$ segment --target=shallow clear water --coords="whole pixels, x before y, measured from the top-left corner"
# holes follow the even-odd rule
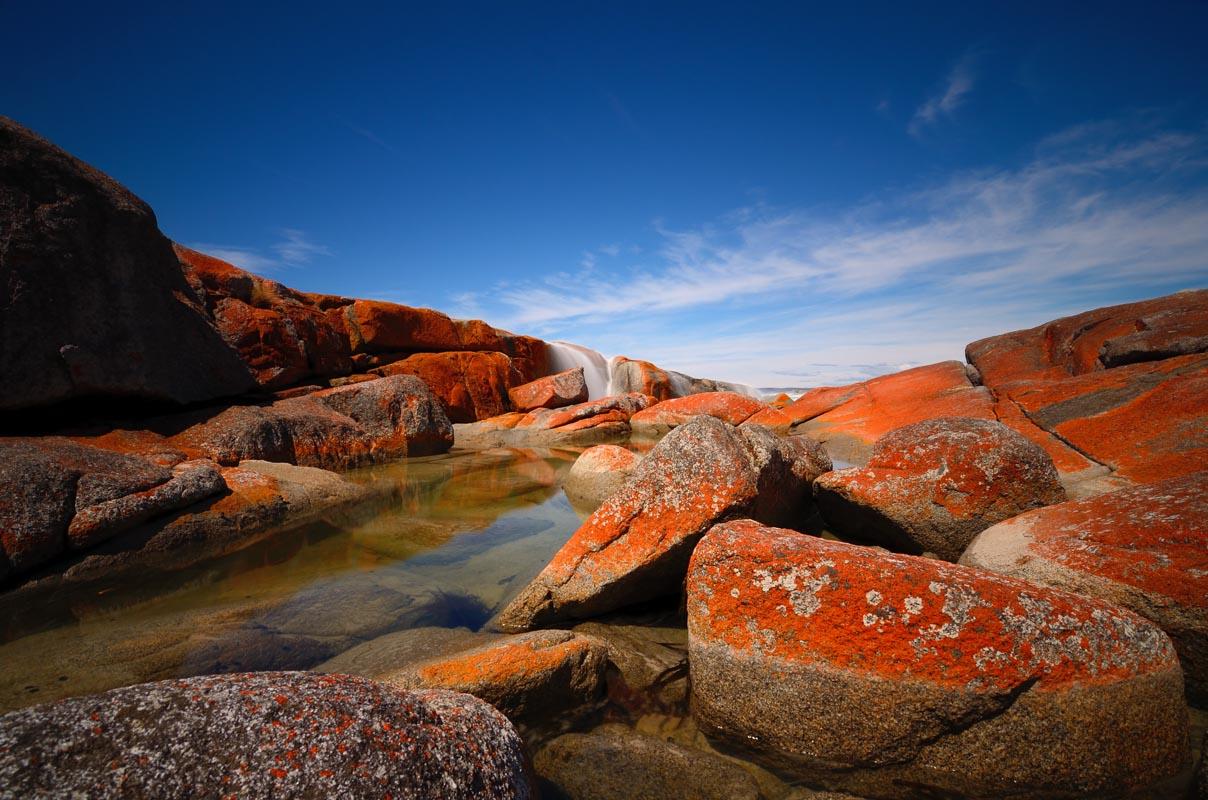
[[[543,567],[582,521],[559,487],[578,450],[509,449],[462,452],[377,466],[348,474],[352,481],[377,484],[387,497],[333,519],[280,533],[233,554],[183,571],[147,576],[143,580],[62,591],[49,599],[0,601],[0,711],[149,680],[216,672],[309,668],[357,644],[395,630],[426,625],[480,627]]]

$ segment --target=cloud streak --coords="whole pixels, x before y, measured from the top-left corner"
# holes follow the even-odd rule
[[[971,58],[966,56],[949,73],[943,90],[929,98],[917,108],[908,125],[907,129],[911,136],[920,137],[926,129],[944,117],[951,118],[955,112],[965,101],[974,86],[974,75]]]
[[[662,246],[628,269],[592,269],[498,288],[483,297],[485,317],[513,329],[581,342],[606,351],[662,359],[666,366],[716,377],[782,387],[790,374],[807,386],[868,377],[863,365],[913,363],[960,357],[964,342],[1100,304],[1201,285],[1208,274],[1208,146],[1204,131],[1129,130],[1126,126],[1097,125],[1073,129],[1040,143],[1029,160],[1015,168],[957,174],[937,184],[868,200],[841,214],[823,215],[794,209],[746,208],[694,230],[655,229]]]
[[[304,231],[294,228],[283,228],[278,231],[278,240],[264,248],[254,248],[243,246],[200,242],[190,243],[188,247],[208,254],[255,273],[267,273],[287,267],[298,267],[311,263],[316,256],[332,256],[330,248],[313,241]]]

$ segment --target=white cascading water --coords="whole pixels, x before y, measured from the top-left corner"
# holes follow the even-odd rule
[[[613,368],[618,358],[608,359],[597,351],[577,344],[561,341],[549,342],[552,373],[583,366],[590,399],[592,400],[618,393],[612,378]],[[691,379],[680,373],[668,370],[668,376],[675,396],[684,396],[692,393]],[[763,399],[762,393],[748,384],[716,381],[719,389],[731,391],[758,399]]]
[[[610,380],[609,361],[597,351],[572,343],[556,341],[549,343],[551,368],[554,373],[582,366],[589,394],[589,399],[594,400],[608,395]]]

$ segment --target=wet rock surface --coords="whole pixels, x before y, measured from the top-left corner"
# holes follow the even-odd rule
[[[521,740],[504,716],[468,695],[436,690],[405,692],[351,676],[296,673],[251,673],[144,684],[14,712],[0,718],[0,792],[9,797],[116,796],[178,798],[197,797],[199,790],[218,796],[261,797],[359,797],[530,798]]]
[[[717,526],[699,544],[690,565],[688,611],[694,713],[719,735],[753,748],[765,761],[794,771],[817,786],[879,797],[911,797],[930,794],[1037,797],[1106,796],[1140,788],[1179,772],[1186,754],[1188,723],[1177,659],[1169,638],[1149,621],[1105,603],[943,562],[885,553],[740,521]]]
[[[578,457],[568,473],[563,486],[568,497],[576,508],[591,512],[622,487],[631,475],[640,457],[630,450],[620,446],[604,444],[588,448]]]
[[[917,554],[927,552],[955,562],[975,535],[994,523],[1038,507],[1067,499],[1051,460],[1041,448],[1000,422],[961,418],[942,418],[913,424],[888,433],[876,442],[867,467],[839,470],[823,476],[814,484],[818,505],[830,528],[843,536]]]
[[[1196,474],[1031,511],[998,524],[980,533],[961,558],[961,563],[1110,602],[1152,620],[1171,636],[1183,667],[1189,698],[1201,705],[1208,703],[1208,472]]]
[[[712,417],[700,416],[675,429],[644,457],[621,490],[607,499],[578,529],[544,569],[499,615],[494,622],[504,630],[519,631],[569,618],[582,618],[679,591],[692,546],[712,525],[720,520],[751,516],[771,522],[804,521],[811,504],[811,485],[832,464],[816,443],[802,437],[782,439],[764,427],[736,428]]]

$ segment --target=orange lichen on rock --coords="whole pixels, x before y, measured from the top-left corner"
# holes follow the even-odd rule
[[[761,411],[771,410],[765,403],[745,395],[724,391],[720,392],[705,392],[661,401],[633,415],[630,422],[636,434],[659,435],[699,415],[711,416],[733,425],[739,425]]]
[[[654,397],[659,402],[669,399],[675,396],[670,377],[666,371],[647,361],[632,359],[619,355],[612,361],[611,368],[614,385],[622,392],[636,392]]]
[[[674,592],[681,582],[688,554],[696,539],[718,520],[740,515],[790,522],[806,519],[813,480],[832,466],[817,444],[798,436],[783,440],[765,428],[735,428],[714,418],[700,415],[670,433],[640,461],[628,480],[597,509],[571,537],[535,579],[500,614],[496,623],[505,630],[524,630],[559,619],[586,616]]]
[[[1121,475],[1137,482],[1149,483],[1198,471],[1208,466],[1208,419],[1205,415],[1204,397],[1208,397],[1208,355],[1188,355],[1151,363],[1141,363],[1088,373],[1060,381],[1012,387],[1008,396],[1038,425],[1055,433],[1091,457],[1114,468]]]
[[[588,401],[588,390],[582,366],[547,376],[508,389],[508,395],[514,408],[519,411],[527,412],[539,408],[556,408]]]
[[[1192,694],[1208,695],[1208,473],[1198,473],[1145,486],[1132,487],[1095,497],[1046,507],[1006,520],[980,533],[963,556],[960,563],[1095,597],[1128,608],[1160,625],[1174,639]]]
[[[425,382],[441,402],[450,420],[456,423],[472,422],[499,415],[508,409],[508,387],[511,381],[512,364],[509,357],[500,352],[447,352],[443,353],[420,353],[372,370],[374,374],[385,376],[405,374],[417,376]]]
[[[957,688],[1006,688],[1033,679],[1037,690],[1054,691],[1071,686],[1101,684],[1178,666],[1169,638],[1146,620],[1110,604],[958,565],[824,540],[746,520],[717,526],[698,545],[689,570],[690,637],[726,647],[888,679],[904,678]]]

